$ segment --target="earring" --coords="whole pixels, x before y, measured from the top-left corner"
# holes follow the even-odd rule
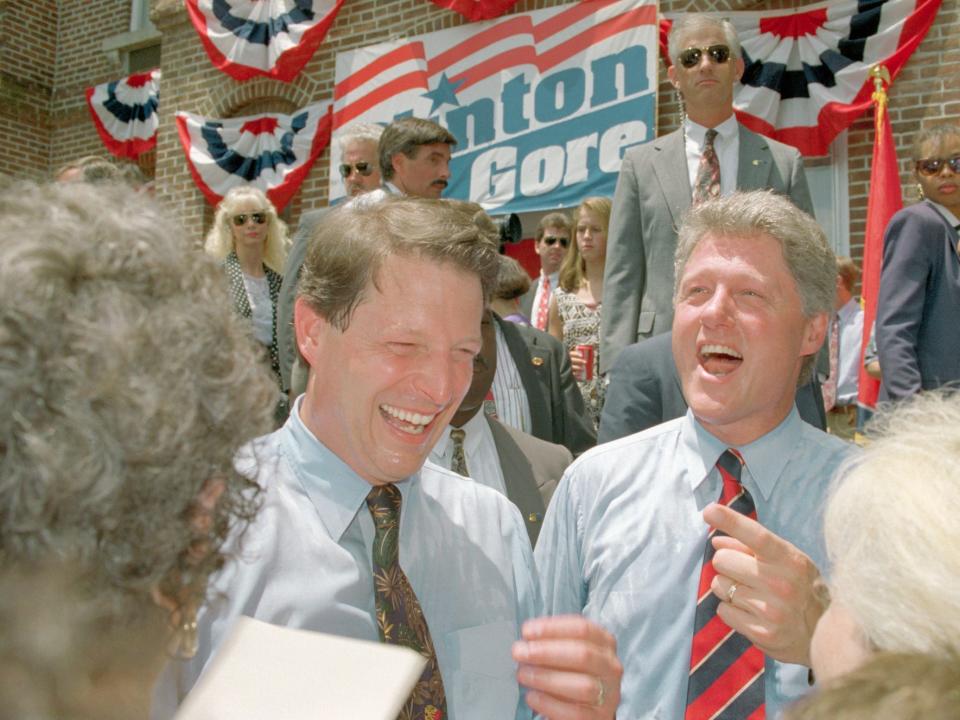
[[[921,201],[925,199],[925,196],[922,185],[919,183],[916,184],[918,194]]]

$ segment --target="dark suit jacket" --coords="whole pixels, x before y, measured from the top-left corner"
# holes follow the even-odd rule
[[[619,355],[608,373],[609,384],[601,418],[598,442],[605,443],[632,434],[685,414],[687,409],[671,348],[672,332],[666,332],[630,346]],[[797,389],[796,404],[802,419],[821,430],[826,430],[826,419],[819,382],[815,378]]]
[[[530,289],[525,294],[520,297],[519,302],[520,308],[523,314],[533,322],[534,318],[532,313],[536,292],[539,282],[539,277],[532,281]]]
[[[882,378],[880,398],[894,400],[908,397],[922,390],[931,389],[960,379],[960,262],[958,258],[958,234],[933,205],[925,201],[901,210],[890,220],[885,235],[875,331]]]
[[[292,369],[299,356],[295,343],[295,335],[293,325],[293,311],[297,285],[310,239],[316,226],[328,209],[324,208],[308,212],[302,215],[284,266],[283,281],[280,290],[277,311],[277,337],[280,375],[282,380],[282,389],[286,392],[290,390]]]
[[[506,321],[495,314],[493,316],[501,329],[511,355],[516,365],[529,402],[532,423],[531,434],[543,440],[565,446],[575,456],[596,445],[596,434],[583,402],[582,396],[573,376],[568,354],[562,344],[553,337],[532,327],[522,326]]]
[[[629,150],[624,156],[616,188],[610,222],[605,269],[600,356],[601,373],[605,373],[622,350],[631,343],[671,330],[673,315],[674,260],[678,228],[692,201],[682,129]],[[793,148],[758,135],[740,126],[737,188],[746,190],[769,188],[790,196],[798,207],[813,215],[812,205],[799,153]]]
[[[495,419],[487,417],[499,458],[508,497],[520,510],[532,545],[536,544],[546,509],[563,473],[572,460],[572,455],[565,447],[544,441],[502,423]]]

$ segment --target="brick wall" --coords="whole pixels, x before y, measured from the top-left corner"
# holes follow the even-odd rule
[[[55,0],[37,0],[28,3],[11,0],[0,0],[0,174],[33,176],[38,177],[47,172],[49,162],[50,128],[49,106],[53,86],[55,55],[55,34],[48,29],[57,25],[57,4]]]
[[[100,50],[101,38],[128,29],[130,0],[0,0],[0,101],[0,173],[45,173],[74,156],[104,152],[84,105],[83,88],[120,76],[123,70],[111,64]],[[189,174],[172,119],[176,109],[211,117],[230,117],[266,111],[282,112],[331,99],[336,52],[391,39],[459,26],[464,19],[425,0],[346,0],[322,47],[295,81],[289,84],[262,79],[239,83],[212,67],[187,17],[182,0],[152,0],[152,20],[163,33],[163,97],[156,163],[158,195],[173,205],[193,233],[200,238],[212,214]],[[890,96],[890,114],[900,159],[906,201],[917,198],[908,167],[909,149],[918,130],[925,125],[960,119],[960,0],[943,0],[936,22],[895,83]],[[855,258],[861,254],[873,137],[872,118],[869,113],[854,124],[849,133],[848,146],[851,245]],[[758,10],[809,6],[805,0],[736,1],[712,0],[661,0],[662,12]],[[323,154],[284,215],[295,225],[301,211],[326,204],[328,152]],[[661,64],[659,131],[665,133],[677,128],[679,108]],[[564,0],[520,0],[513,11],[520,12],[561,4]],[[46,143],[46,164],[36,161]],[[40,99],[48,96],[47,115]],[[49,28],[59,28],[54,42]]]

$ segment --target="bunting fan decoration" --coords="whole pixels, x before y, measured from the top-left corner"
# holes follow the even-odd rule
[[[105,146],[115,156],[134,159],[155,147],[159,122],[158,111],[160,71],[154,70],[149,72],[131,75],[125,78],[86,89],[87,103],[97,130]]]
[[[430,0],[437,6],[455,11],[471,21],[477,21],[497,18],[516,4],[518,0]]]
[[[213,64],[219,69],[240,82],[261,75],[285,82],[291,81],[311,58],[323,40],[344,0],[186,0],[188,14]]]
[[[825,155],[832,140],[872,106],[873,87],[869,74],[871,67],[882,63],[894,79],[932,25],[942,0],[832,0],[810,5],[799,10],[723,13],[736,27],[742,47],[745,68],[734,102],[738,119],[750,129],[796,147],[805,155]]]
[[[175,120],[191,173],[200,189],[211,204],[216,205],[231,188],[241,185],[252,185],[264,191],[274,205],[280,210],[288,203],[303,181],[318,156],[329,143],[331,118],[329,104],[315,104],[289,115],[271,114],[223,120],[209,120],[184,112],[177,112]]]

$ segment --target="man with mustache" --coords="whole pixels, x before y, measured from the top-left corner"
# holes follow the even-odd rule
[[[451,147],[457,143],[456,138],[446,129],[434,122],[423,118],[407,117],[394,121],[384,130],[379,143],[379,162],[385,189],[391,193],[438,199],[448,184],[450,172]]]

